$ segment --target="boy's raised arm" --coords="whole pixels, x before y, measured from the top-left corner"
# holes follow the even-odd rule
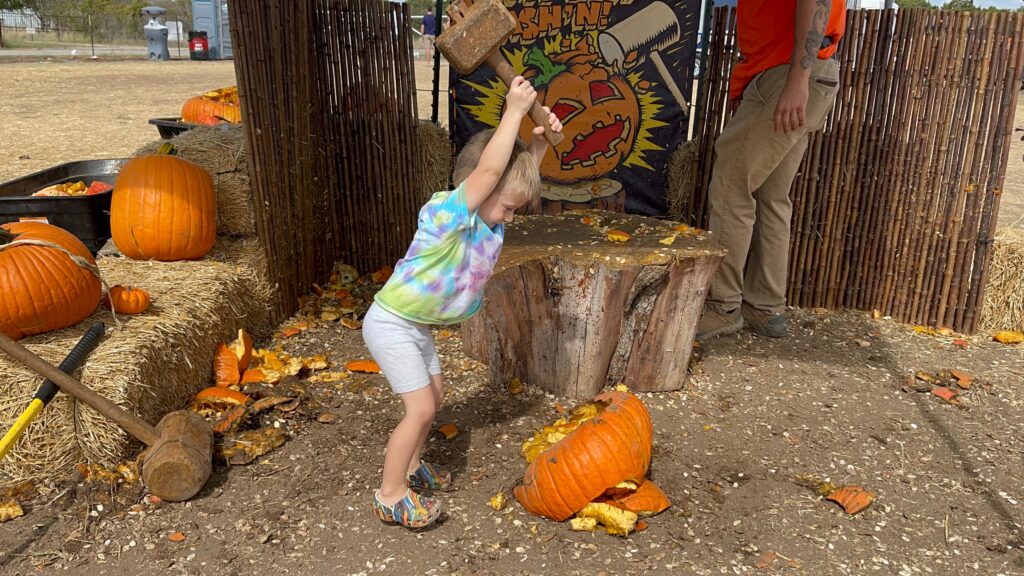
[[[521,123],[536,97],[536,92],[529,82],[520,76],[516,76],[510,87],[506,101],[506,109],[494,134],[482,153],[479,163],[467,178],[465,189],[467,205],[470,213],[475,212],[491,194],[504,172],[511,156]]]

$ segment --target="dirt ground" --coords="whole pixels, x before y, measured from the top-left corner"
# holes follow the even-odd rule
[[[627,538],[572,532],[566,526],[527,515],[516,503],[500,514],[486,504],[495,492],[511,489],[526,468],[518,447],[534,430],[556,418],[556,399],[531,388],[516,397],[487,382],[486,370],[461,355],[458,336],[437,334],[449,393],[438,423],[454,422],[462,432],[450,442],[433,436],[427,457],[455,471],[454,490],[441,495],[449,510],[447,519],[431,531],[415,533],[381,524],[369,511],[369,500],[379,478],[383,447],[401,409],[380,375],[361,376],[338,385],[307,384],[309,393],[298,410],[278,418],[292,439],[283,447],[248,467],[219,468],[200,496],[188,504],[150,504],[138,490],[124,490],[111,499],[103,488],[70,485],[31,504],[25,518],[0,526],[0,571],[7,574],[243,574],[271,566],[281,574],[756,574],[1024,574],[1024,489],[1024,443],[1018,431],[1024,415],[1024,353],[979,341],[964,351],[944,339],[915,335],[905,327],[860,315],[796,312],[793,338],[775,342],[750,334],[710,342],[686,391],[642,396],[654,422],[655,442],[651,475],[675,503],[671,509],[649,520],[649,530]],[[901,385],[909,372],[959,366],[985,381],[964,394],[962,409]],[[333,325],[317,328],[286,342],[290,351],[327,352],[335,364],[366,355],[359,334]],[[877,491],[879,499],[866,511],[852,518],[795,481],[808,474]],[[768,550],[780,555],[769,569],[754,566]],[[316,419],[326,411],[338,416],[336,423],[321,424]],[[183,543],[168,540],[178,530],[187,536]]]
[[[187,504],[152,503],[138,487],[110,493],[94,485],[61,484],[27,504],[25,517],[0,525],[0,574],[246,575],[271,568],[280,574],[447,574],[480,575],[545,574],[801,574],[805,575],[930,574],[1024,575],[1024,443],[1019,430],[1024,417],[1024,351],[977,338],[964,350],[950,339],[916,335],[908,327],[854,313],[792,312],[792,338],[774,342],[749,333],[708,343],[685,391],[641,396],[651,413],[656,435],[651,475],[675,504],[651,520],[648,531],[625,538],[569,531],[568,526],[531,517],[516,502],[500,514],[486,504],[498,490],[511,490],[526,468],[518,447],[534,430],[556,418],[555,404],[572,405],[531,387],[515,397],[487,380],[486,369],[462,356],[458,335],[437,334],[450,392],[438,423],[454,422],[462,432],[451,441],[432,436],[427,457],[455,471],[455,490],[441,495],[448,508],[448,519],[432,530],[416,533],[380,524],[368,511],[387,437],[401,410],[381,376],[356,376],[340,385],[304,383],[308,392],[297,411],[273,416],[290,435],[286,445],[246,467],[219,467],[201,495]],[[230,63],[56,62],[0,66],[0,181],[68,160],[126,155],[157,136],[148,118],[174,115],[186,95],[234,82]],[[327,353],[334,364],[367,356],[359,334],[330,323],[285,341],[289,351]],[[957,367],[979,377],[958,408],[904,384],[905,377],[917,370],[937,370]],[[851,517],[796,482],[801,475],[816,475],[839,484],[858,484],[879,494],[869,510]],[[1024,205],[1024,148],[1015,141],[1002,208]],[[757,567],[770,550],[778,555],[768,567]],[[184,543],[168,539],[180,530]],[[1017,121],[1024,129],[1024,102]]]

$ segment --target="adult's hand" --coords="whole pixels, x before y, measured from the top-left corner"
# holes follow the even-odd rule
[[[805,79],[791,77],[787,82],[778,100],[773,119],[775,131],[787,134],[794,132],[804,126],[806,114],[806,109],[809,96],[809,86]]]

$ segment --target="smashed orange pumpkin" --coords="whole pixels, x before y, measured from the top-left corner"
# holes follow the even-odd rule
[[[209,91],[185,101],[182,107],[181,113],[182,121],[191,123],[214,124],[220,122],[237,123],[241,122],[240,100],[237,85]]]
[[[219,344],[214,361],[215,382],[217,386],[235,386],[239,384],[251,361],[253,353],[253,342],[251,336],[240,328],[238,338],[230,344]]]
[[[532,458],[522,483],[513,491],[517,499],[530,513],[562,522],[574,515],[609,489],[624,481],[639,483],[643,480],[650,464],[653,430],[648,411],[641,401],[630,392],[612,391],[597,396],[592,403],[582,406],[570,416],[541,431],[523,446],[524,457],[529,452]]]

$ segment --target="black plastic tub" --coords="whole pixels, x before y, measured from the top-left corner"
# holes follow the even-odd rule
[[[44,217],[51,224],[67,230],[79,238],[95,256],[111,236],[109,211],[112,197],[112,191],[89,196],[61,197],[31,197],[33,193],[52,185],[67,182],[83,181],[87,186],[96,181],[102,181],[113,186],[116,178],[127,158],[70,162],[52,167],[21,178],[0,184],[0,224],[15,221],[22,217]]]
[[[169,139],[182,133],[195,126],[194,124],[182,122],[180,118],[151,118],[148,123],[156,126],[160,135],[161,139]]]

